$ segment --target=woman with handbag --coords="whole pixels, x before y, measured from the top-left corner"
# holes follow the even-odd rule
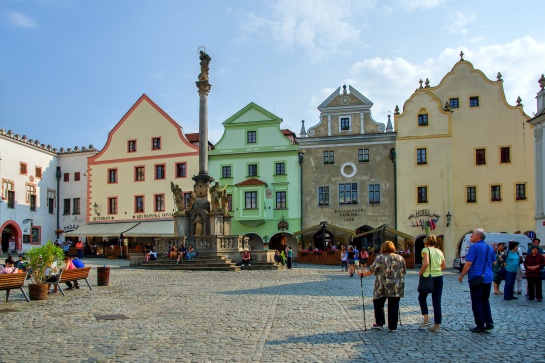
[[[434,313],[434,325],[429,328],[430,331],[439,332],[442,321],[441,301],[443,286],[443,275],[442,270],[446,269],[445,259],[442,251],[436,248],[437,242],[436,236],[430,235],[424,239],[425,248],[423,248],[421,253],[422,257],[422,266],[419,272],[421,284],[419,282],[419,294],[418,299],[422,315],[424,320],[418,327],[421,328],[431,325],[428,314],[427,297],[431,291],[432,296],[432,301]],[[423,285],[426,284],[426,278],[430,287],[426,289]]]
[[[519,243],[514,241],[510,241],[508,247],[509,251],[505,259],[503,264],[506,270],[505,277],[506,282],[504,288],[504,300],[513,300],[518,298],[514,296],[514,289],[516,278],[520,263],[521,263],[519,254],[517,253]]]
[[[497,243],[495,254],[496,258],[496,262],[493,266],[493,280],[494,294],[500,295],[504,293],[499,290],[502,279],[503,281],[505,276],[505,271],[503,265],[504,260],[506,255],[505,246],[503,243]]]

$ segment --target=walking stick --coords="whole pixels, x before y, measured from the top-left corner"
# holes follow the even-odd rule
[[[362,300],[363,317],[364,321],[364,331],[366,331],[366,320],[365,307],[364,300],[363,283],[363,268],[362,270],[362,274],[360,277],[360,281]]]

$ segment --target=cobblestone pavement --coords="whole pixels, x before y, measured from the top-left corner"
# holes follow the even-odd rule
[[[364,328],[360,279],[356,277],[350,278],[337,267],[327,266],[296,265],[292,270],[269,271],[214,272],[154,271],[115,266],[108,259],[107,264],[111,266],[110,287],[96,287],[96,268],[92,269],[90,277],[92,292],[83,283],[81,289],[49,296],[48,300],[25,302],[20,291],[12,291],[10,302],[0,305],[2,326],[0,333],[3,349],[0,361],[37,362],[392,362],[540,362],[544,361],[542,337],[544,331],[543,304],[525,301],[524,296],[516,301],[504,301],[502,296],[491,295],[491,302],[496,329],[483,335],[467,331],[473,324],[467,283],[457,282],[458,273],[452,270],[446,271],[443,298],[443,330],[437,333],[416,329],[421,319],[416,293],[417,271],[411,269],[406,278],[406,296],[401,301],[401,325],[397,333],[369,329],[374,322],[371,297],[374,278],[363,278],[367,332]],[[97,320],[95,316],[125,314],[129,319],[117,320]],[[102,265],[102,260],[87,260],[90,266]],[[528,352],[529,342],[537,345]]]

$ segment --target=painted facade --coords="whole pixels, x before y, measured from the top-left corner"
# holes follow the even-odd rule
[[[536,208],[535,215],[535,231],[538,237],[543,240],[545,236],[545,186],[544,182],[545,178],[545,149],[543,141],[543,131],[545,127],[545,77],[543,74],[539,80],[540,88],[541,88],[536,97],[537,103],[537,111],[535,117],[528,121],[534,128],[535,156],[535,204]]]
[[[534,228],[534,164],[533,127],[526,122],[529,117],[523,112],[522,103],[512,107],[506,102],[501,74],[495,82],[490,80],[470,63],[461,59],[436,87],[431,87],[428,80],[415,91],[405,103],[401,114],[397,109],[394,117],[397,136],[396,150],[397,160],[397,209],[398,229],[416,237],[415,250],[418,264],[423,239],[428,233],[440,236],[443,244],[447,265],[455,258],[458,240],[471,229],[482,228],[491,232],[525,232]],[[447,214],[451,215],[451,221],[447,227]]]
[[[84,174],[86,170],[86,158],[97,153],[93,146],[70,149],[57,149],[49,145],[42,144],[37,140],[28,139],[27,136],[15,134],[11,131],[0,130],[0,172],[2,180],[2,196],[0,200],[0,231],[2,235],[3,251],[25,251],[36,245],[40,245],[50,240],[63,239],[64,226],[71,222],[63,212],[61,203],[64,198],[79,200],[84,204],[86,199],[86,184]],[[84,188],[77,188],[74,183],[63,183],[63,174],[65,170],[72,178],[77,172],[81,177],[80,183]],[[85,224],[85,220],[80,218],[75,224]],[[59,177],[57,181],[57,171],[60,171]]]
[[[395,227],[395,189],[393,153],[395,146],[395,134],[389,121],[387,126],[372,119],[371,110],[373,103],[351,86],[344,86],[341,92],[341,86],[327,98],[318,108],[320,112],[320,122],[306,131],[303,125],[298,143],[304,155],[302,164],[303,184],[302,200],[303,205],[302,220],[304,229],[319,225],[323,221],[333,226],[359,233],[373,229],[385,224]],[[328,229],[324,236],[320,230],[303,234],[301,242],[305,249],[309,246],[321,249],[329,242],[346,244],[351,243],[350,235],[338,230]],[[374,234],[354,241],[357,246],[379,246],[384,236]]]
[[[231,229],[233,235],[245,235],[250,237],[250,248],[255,249],[263,249],[266,244],[270,249],[285,246],[296,247],[297,244],[292,234],[300,229],[300,183],[299,148],[295,143],[295,135],[291,132],[279,129],[282,119],[254,103],[250,103],[223,123],[225,129],[221,139],[209,153],[209,173],[231,197],[229,208],[230,214],[233,218]]]
[[[165,231],[159,231],[150,224],[150,229],[156,231],[162,237],[173,236],[173,217],[174,204],[171,188],[171,182],[179,186],[186,194],[193,189],[192,176],[198,173],[198,147],[187,140],[180,125],[154,103],[149,97],[144,94],[110,132],[105,147],[95,156],[88,159],[88,188],[89,198],[85,210],[88,223],[129,223],[168,221],[171,223],[163,223]],[[91,235],[99,235],[101,231],[97,231]],[[152,233],[145,236],[152,238]],[[140,242],[152,242],[148,240]]]

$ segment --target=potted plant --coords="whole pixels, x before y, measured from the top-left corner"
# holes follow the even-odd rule
[[[42,300],[47,298],[48,285],[44,283],[47,280],[46,271],[49,267],[55,264],[58,266],[61,262],[64,256],[62,248],[55,246],[49,239],[46,244],[40,247],[35,247],[29,250],[26,254],[28,261],[28,268],[30,268],[30,277],[31,283],[28,284],[29,290],[29,297],[33,300]]]

